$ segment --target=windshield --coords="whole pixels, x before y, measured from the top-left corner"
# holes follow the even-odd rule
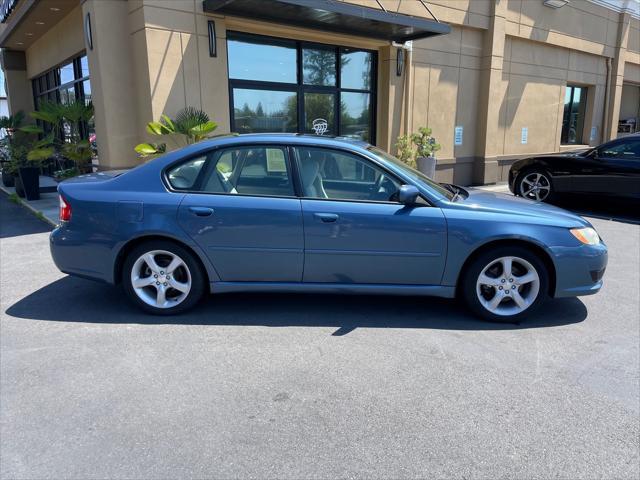
[[[431,179],[422,173],[406,164],[392,155],[374,146],[369,146],[367,149],[371,152],[381,157],[402,169],[404,173],[414,180],[424,183],[437,192],[449,200],[453,198],[454,194],[449,190]]]

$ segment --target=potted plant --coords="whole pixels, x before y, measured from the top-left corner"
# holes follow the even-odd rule
[[[398,159],[413,168],[417,167],[416,166],[415,161],[415,156],[411,142],[411,138],[407,135],[399,136],[395,145]]]
[[[440,149],[441,145],[437,143],[435,139],[432,135],[432,129],[427,127],[420,127],[417,133],[411,134],[411,140],[417,149],[416,154],[416,161],[417,169],[431,179],[435,178],[436,160],[434,153]]]
[[[192,107],[186,107],[178,112],[175,119],[171,119],[166,115],[162,115],[161,121],[148,123],[146,128],[148,133],[155,136],[165,136],[173,141],[177,148],[187,145],[197,143],[209,137],[212,132],[217,128],[217,124],[210,119],[206,112]],[[154,144],[156,143],[141,143],[135,147],[135,151],[142,157],[156,156],[165,152],[167,147],[166,143]]]

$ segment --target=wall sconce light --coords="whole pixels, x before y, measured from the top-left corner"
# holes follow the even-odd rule
[[[217,57],[216,33],[215,28],[215,22],[210,20],[208,23],[208,31],[209,49],[209,53],[210,57]]]
[[[397,53],[396,72],[397,76],[402,76],[404,68],[404,61],[405,55],[404,48],[397,48]]]
[[[88,12],[85,17],[84,27],[85,33],[85,38],[90,50],[94,50],[93,49],[92,31],[91,26],[90,13]]]
[[[561,8],[571,2],[568,0],[544,0],[542,5],[552,8],[557,9]]]

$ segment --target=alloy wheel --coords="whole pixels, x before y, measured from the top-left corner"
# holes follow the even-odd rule
[[[476,294],[482,306],[488,311],[495,315],[504,316],[514,316],[528,309],[537,299],[540,289],[540,278],[538,273],[531,263],[521,258],[513,256],[507,256],[493,260],[481,271],[476,283]]]
[[[523,197],[540,202],[546,200],[551,192],[551,183],[549,178],[544,174],[536,172],[532,172],[525,175],[520,182],[520,192]]]
[[[165,250],[152,250],[141,255],[135,262],[131,270],[131,284],[136,295],[146,304],[156,308],[165,309],[171,308],[181,303],[187,298],[192,287],[192,277],[186,262],[176,254]]]

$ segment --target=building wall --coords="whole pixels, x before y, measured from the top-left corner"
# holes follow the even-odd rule
[[[84,50],[83,17],[89,12],[93,17],[95,49],[87,52],[89,58],[102,166],[109,168],[131,165],[138,161],[132,150],[136,142],[156,140],[146,133],[145,124],[165,114],[172,116],[187,105],[204,109],[219,125],[218,134],[230,130],[229,99],[225,32],[232,30],[378,50],[377,144],[393,152],[396,137],[425,125],[431,127],[442,148],[439,153],[438,178],[464,184],[503,180],[513,159],[530,154],[561,150],[560,138],[566,84],[571,84],[589,88],[583,138],[592,145],[614,136],[618,118],[635,99],[622,86],[631,83],[640,84],[640,21],[626,13],[621,13],[584,0],[575,0],[559,10],[544,7],[541,0],[431,0],[427,3],[436,17],[452,26],[451,34],[412,42],[410,63],[401,78],[394,73],[397,48],[385,42],[255,21],[204,14],[201,0],[78,0],[78,6],[26,51],[26,76],[31,78]],[[420,1],[380,0],[387,10],[431,18]],[[216,22],[217,57],[209,57],[207,21]],[[341,0],[347,2],[379,8],[377,0]],[[463,144],[454,146],[455,127],[463,127]],[[528,143],[521,143],[522,127],[528,128]]]

